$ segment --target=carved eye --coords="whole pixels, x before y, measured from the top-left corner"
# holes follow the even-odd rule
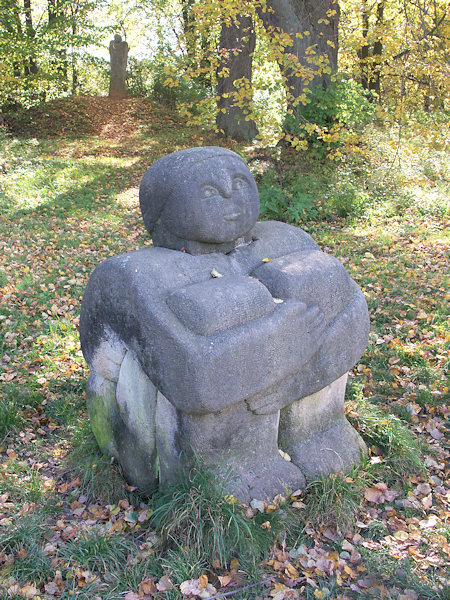
[[[203,196],[206,198],[212,197],[213,196],[218,195],[218,190],[213,186],[208,185],[203,188]]]
[[[245,179],[241,177],[235,177],[233,181],[233,188],[236,189],[242,189],[247,183]]]

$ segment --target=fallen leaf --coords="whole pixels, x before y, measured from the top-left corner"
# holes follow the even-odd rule
[[[188,580],[183,582],[180,586],[180,590],[183,596],[190,597],[197,597],[206,599],[210,596],[214,595],[217,591],[215,587],[208,583],[208,579],[206,575],[202,575],[199,579]]]
[[[158,590],[156,585],[152,578],[147,578],[141,582],[138,587],[138,594],[139,598],[142,598],[143,596],[151,594],[151,595],[156,594]]]
[[[227,575],[223,576],[218,576],[218,579],[220,583],[221,587],[226,587],[233,579],[230,575]]]
[[[37,588],[32,585],[25,585],[25,586],[21,588],[19,593],[22,597],[30,599],[37,595],[39,593],[38,592]]]
[[[59,594],[59,590],[58,585],[54,582],[50,582],[44,586],[45,592],[49,595],[55,596]]]
[[[171,581],[167,576],[163,576],[156,585],[158,591],[165,591],[173,589],[173,585]]]
[[[429,495],[424,497],[421,501],[421,502],[425,509],[430,509],[433,504],[433,500],[431,492]]]

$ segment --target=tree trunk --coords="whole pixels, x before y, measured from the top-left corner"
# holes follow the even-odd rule
[[[364,2],[362,6],[362,34],[363,42],[361,46],[357,52],[359,60],[360,76],[360,81],[362,86],[365,90],[369,89],[368,61],[369,53],[369,46],[367,41],[369,28],[369,16],[366,2]]]
[[[31,4],[31,0],[24,0],[25,26],[26,35],[31,46],[33,40],[35,36],[35,31],[33,27],[32,18]],[[32,55],[30,55],[28,59],[28,63],[24,66],[26,75],[33,74],[37,74],[38,71],[38,67]]]
[[[230,136],[238,141],[251,140],[257,135],[257,129],[254,121],[250,118],[252,97],[251,85],[252,79],[252,61],[256,38],[251,17],[247,16],[238,16],[232,24],[228,25],[223,23],[220,38],[220,48],[221,64],[218,70],[217,94],[218,98],[218,113],[216,119],[217,126],[223,135]]]
[[[320,85],[325,88],[331,83],[331,73],[337,71],[339,6],[335,0],[267,0],[267,12],[261,13],[261,17],[268,32],[271,36],[279,32],[289,33],[292,43],[284,48],[283,55],[278,61],[285,80],[288,96],[288,105],[291,110],[296,112],[299,97],[303,94],[307,87],[311,88]],[[296,61],[292,61],[292,57],[296,57]]]
[[[375,92],[379,101],[381,98],[381,85],[380,81],[381,77],[381,72],[382,54],[383,48],[380,36],[378,32],[383,24],[384,10],[384,0],[380,0],[377,5],[377,19],[376,17],[377,38],[373,46],[373,64],[372,73],[369,84],[369,90]]]

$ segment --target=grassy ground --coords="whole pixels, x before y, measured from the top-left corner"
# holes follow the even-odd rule
[[[0,162],[2,271],[0,275],[2,334],[0,392],[0,598],[117,599],[203,597],[240,590],[234,598],[403,598],[449,598],[444,576],[449,557],[446,421],[448,330],[448,289],[445,278],[448,249],[447,176],[442,149],[426,141],[426,135],[404,135],[399,146],[397,131],[369,131],[364,157],[346,156],[331,164],[280,150],[233,148],[244,153],[257,177],[264,202],[264,216],[288,217],[310,232],[325,250],[339,257],[366,294],[371,313],[372,329],[369,348],[351,375],[346,414],[370,445],[370,457],[360,469],[312,483],[303,496],[279,497],[273,504],[242,507],[222,498],[212,476],[197,469],[188,485],[182,483],[169,495],[146,499],[124,484],[117,467],[100,455],[89,429],[83,398],[87,374],[77,334],[80,301],[90,273],[106,257],[151,244],[138,211],[137,188],[145,169],[161,155],[190,146],[223,143],[209,134],[188,127],[164,108],[135,100],[121,103],[84,99],[73,105],[52,106],[30,116],[22,137],[2,134]],[[283,212],[286,201],[293,209],[289,216]]]

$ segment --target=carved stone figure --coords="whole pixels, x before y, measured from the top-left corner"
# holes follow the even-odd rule
[[[110,78],[109,97],[115,99],[122,99],[127,97],[126,82],[126,72],[129,46],[126,41],[122,41],[122,37],[118,34],[114,34],[114,39],[109,43],[110,63]]]
[[[99,265],[91,276],[83,299],[80,323],[82,349],[91,371],[86,392],[92,428],[102,450],[119,461],[127,481],[148,492],[175,479],[180,469],[190,467],[195,452],[207,465],[227,475],[225,488],[246,503],[253,498],[270,498],[287,488],[293,490],[305,486],[305,479],[346,469],[358,462],[365,443],[344,417],[343,404],[347,374],[366,348],[369,326],[365,297],[338,260],[322,252],[310,236],[298,228],[279,222],[258,222],[259,198],[256,184],[242,157],[219,146],[183,150],[159,159],[144,175],[140,188],[140,203],[145,224],[156,246],[110,258]],[[291,462],[282,458],[279,449],[291,456]]]

